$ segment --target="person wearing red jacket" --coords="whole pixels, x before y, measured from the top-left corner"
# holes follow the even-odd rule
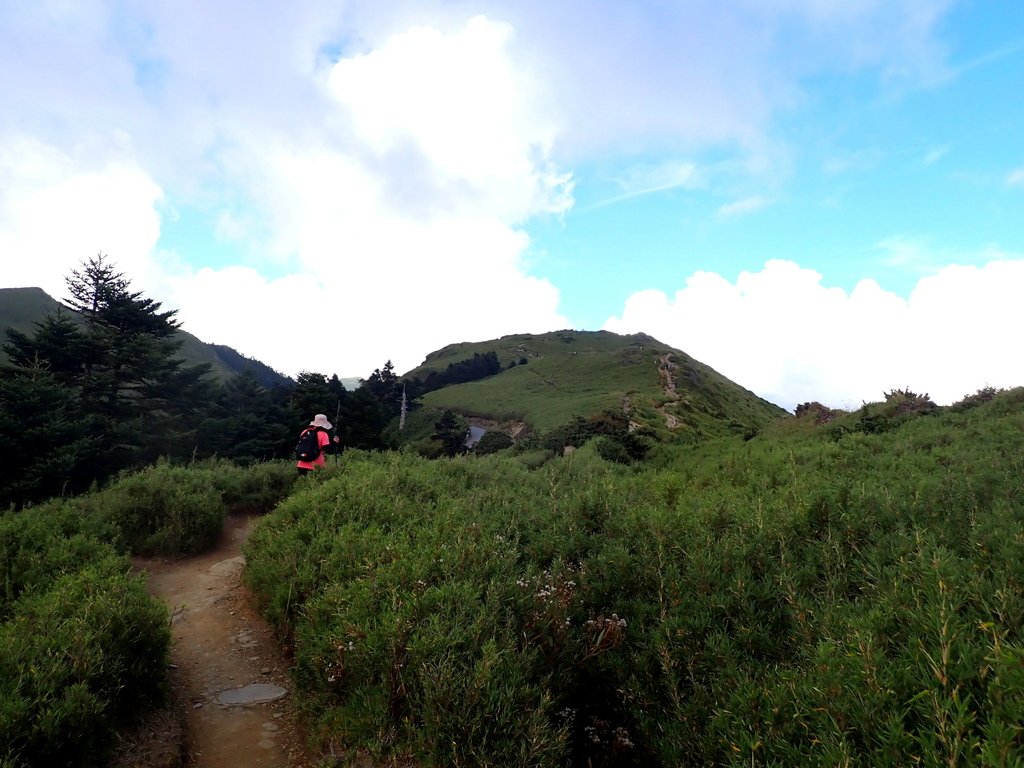
[[[340,443],[340,439],[337,435],[332,438],[328,435],[328,431],[334,426],[329,422],[325,414],[317,414],[302,434],[311,431],[315,432],[320,450],[319,454],[313,460],[305,461],[300,458],[297,462],[298,474],[303,475],[317,468],[326,466],[325,452],[332,444],[336,445]]]

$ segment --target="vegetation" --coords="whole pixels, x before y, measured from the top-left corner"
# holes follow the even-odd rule
[[[266,388],[252,372],[221,383],[181,358],[174,313],[132,291],[127,281],[98,257],[70,277],[75,310],[10,327],[0,389],[0,765],[102,765],[116,727],[160,698],[168,640],[166,612],[131,574],[127,554],[197,552],[211,544],[230,510],[270,511],[247,545],[247,580],[293,654],[297,699],[317,741],[431,766],[923,765],[1020,765],[1024,757],[1024,390],[982,390],[947,408],[905,388],[849,413],[806,402],[792,419],[689,357],[648,337],[567,331],[446,347],[402,380],[389,361],[350,393],[337,377],[306,370],[289,389]],[[348,452],[299,483],[291,461],[258,462],[288,453],[300,427],[317,411],[338,421]],[[397,431],[403,389],[430,381],[446,385],[425,394]],[[464,456],[470,422],[500,424]]]
[[[475,352],[473,356],[457,362],[450,362],[445,369],[440,371],[428,369],[422,381],[418,376],[409,376],[405,377],[409,387],[409,397],[419,397],[427,392],[434,391],[452,385],[483,379],[501,372],[502,367],[494,350],[483,353]],[[516,361],[510,361],[514,365]]]
[[[847,432],[790,419],[748,441],[733,436],[693,447],[659,445],[642,472],[602,460],[595,443],[531,470],[513,454],[429,462],[410,454],[347,454],[343,463],[287,499],[260,525],[249,544],[247,576],[267,614],[294,647],[298,697],[320,741],[369,746],[378,754],[412,755],[426,765],[802,765],[1015,764],[1024,757],[1024,478],[1024,390],[1013,390],[966,410],[937,408],[879,430],[857,430],[864,413],[838,415]]]
[[[174,338],[181,343],[180,355],[186,366],[209,364],[212,379],[223,384],[239,374],[251,374],[263,386],[269,390],[291,384],[290,379],[257,360],[249,358],[226,346],[206,343],[179,327],[174,331]],[[39,321],[62,310],[67,312],[69,307],[62,304],[37,287],[24,288],[0,288],[0,330],[13,329],[32,336]],[[0,346],[0,366],[10,362],[7,354]],[[80,326],[85,322],[76,313],[70,311],[70,315]]]
[[[141,579],[133,574],[126,554],[156,552],[173,555],[197,551],[214,541],[229,511],[267,511],[288,493],[296,477],[292,466],[282,463],[240,468],[224,460],[178,468],[165,462],[141,472],[124,475],[99,492],[0,515],[0,766],[105,766],[117,727],[163,699],[169,636],[166,607],[148,595]]]
[[[538,432],[561,427],[576,417],[586,418],[609,411],[619,411],[665,440],[691,442],[711,436],[755,430],[785,414],[782,410],[732,383],[708,367],[644,334],[623,337],[609,332],[561,331],[547,334],[506,336],[492,342],[454,345],[429,355],[425,363],[404,376],[413,382],[461,361],[494,354],[504,371],[476,381],[451,385],[422,395],[423,407],[455,410],[467,416],[528,422]]]
[[[38,502],[54,495],[71,496],[126,469],[148,466],[163,456],[177,463],[217,456],[241,463],[290,457],[299,430],[318,412],[334,419],[343,447],[383,450],[409,445],[426,456],[450,455],[462,449],[437,438],[434,425],[446,416],[481,422],[518,442],[524,435],[575,429],[574,423],[612,413],[625,425],[620,435],[602,440],[605,456],[628,462],[642,457],[647,439],[692,442],[723,434],[751,434],[784,413],[693,359],[642,334],[626,337],[606,332],[561,331],[548,334],[511,336],[485,343],[452,345],[429,355],[423,365],[400,378],[389,361],[348,392],[338,377],[303,370],[294,382],[275,379],[271,370],[224,347],[206,345],[207,363],[192,364],[202,343],[182,331],[172,311],[130,289],[130,281],[101,254],[82,263],[68,278],[69,305],[59,305],[37,289],[7,289],[3,294],[0,325],[7,325],[0,381],[0,461],[11,471],[0,479],[0,506]],[[425,418],[410,418],[404,431],[396,427],[405,401],[411,415],[421,408]],[[485,441],[479,451],[491,451],[505,440],[496,436]]]
[[[189,364],[202,344],[179,329],[174,312],[130,289],[130,283],[102,254],[86,261],[68,277],[69,305],[59,305],[38,289],[4,289],[0,320],[7,324],[0,379],[0,508],[38,502],[53,496],[72,496],[123,471],[148,466],[163,457],[179,462],[218,456],[242,463],[290,457],[299,431],[315,413],[326,413],[339,422],[344,443],[353,447],[387,448],[382,436],[386,423],[398,413],[392,390],[398,381],[389,364],[367,378],[367,385],[349,394],[338,378],[304,371],[294,383],[224,347],[208,346],[212,362]]]

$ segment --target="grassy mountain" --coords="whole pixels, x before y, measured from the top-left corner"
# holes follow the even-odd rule
[[[421,402],[429,409],[452,409],[467,416],[503,422],[521,421],[541,431],[567,423],[575,416],[587,417],[609,410],[625,413],[633,424],[653,430],[660,438],[671,440],[732,433],[750,433],[787,413],[782,409],[762,399],[692,357],[645,334],[625,336],[605,331],[592,332],[564,330],[543,334],[517,334],[486,342],[452,344],[428,355],[423,363],[402,377],[407,380],[421,379],[474,356],[496,352],[502,372],[481,380],[447,386],[424,395]]]
[[[203,342],[192,334],[179,329],[178,340],[182,342],[180,355],[187,365],[211,363],[211,374],[217,379],[223,381],[240,372],[251,370],[259,382],[267,387],[287,383],[289,379],[258,360],[246,357],[230,347]],[[30,335],[34,330],[34,324],[50,313],[62,307],[70,313],[75,314],[69,309],[39,288],[0,288],[0,333],[9,327]],[[8,356],[0,349],[0,364],[6,362]],[[6,341],[6,336],[0,336],[0,340]]]

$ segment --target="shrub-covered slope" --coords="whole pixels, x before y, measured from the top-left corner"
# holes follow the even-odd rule
[[[164,462],[137,473],[126,474],[102,490],[70,500],[59,500],[18,511],[0,511],[0,767],[106,766],[118,729],[162,698],[170,633],[166,607],[148,595],[142,578],[132,572],[126,553],[159,553],[173,555],[196,552],[211,544],[220,532],[224,516],[231,510],[267,511],[286,495],[295,479],[294,466],[284,462],[241,468],[221,460],[179,468]]]
[[[1017,389],[967,411],[943,409],[877,430],[781,429],[748,441],[733,438],[659,449],[657,469],[638,471],[603,462],[589,447],[531,470],[515,455],[430,462],[413,456],[353,454],[285,501],[256,531],[248,546],[248,577],[269,614],[294,644],[299,695],[320,739],[395,755],[411,753],[425,765],[576,766],[1018,764],[1024,755],[1024,392]]]

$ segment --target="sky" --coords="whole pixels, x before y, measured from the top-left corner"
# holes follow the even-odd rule
[[[37,286],[63,299],[67,274],[98,253],[105,253],[137,290],[177,311],[184,329],[208,342],[228,345],[290,376],[302,371],[364,377],[390,359],[401,374],[446,344],[568,328],[651,334],[785,409],[810,400],[848,409],[906,387],[946,405],[982,388],[1024,386],[1024,360],[1015,341],[1024,310],[1024,5],[1014,0],[395,0],[246,0],[0,0],[0,287]]]

